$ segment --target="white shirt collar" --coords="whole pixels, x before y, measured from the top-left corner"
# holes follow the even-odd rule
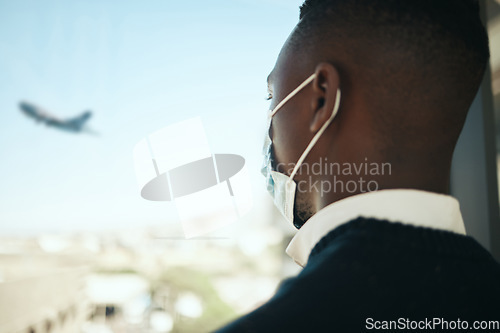
[[[319,240],[338,226],[359,217],[373,218],[417,226],[434,228],[453,232],[465,235],[465,228],[457,199],[452,196],[411,189],[392,189],[365,193],[353,196],[340,200],[329,205],[318,212],[305,223],[292,239],[285,252],[298,264],[303,267],[306,265],[310,252]]]

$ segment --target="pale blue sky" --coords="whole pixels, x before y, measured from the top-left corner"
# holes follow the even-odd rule
[[[265,81],[286,38],[297,22],[300,0],[132,1],[16,1],[0,0],[0,173],[2,181],[0,188],[0,233],[10,233],[123,227],[164,223],[169,208],[140,199],[134,173],[132,151],[135,144],[149,133],[181,120],[201,115],[213,153],[239,153],[246,158],[257,198],[265,192],[259,171],[267,105]],[[21,99],[31,101],[61,117],[75,116],[85,109],[93,109],[94,115],[88,124],[102,136],[75,135],[38,125],[20,113],[17,104]]]

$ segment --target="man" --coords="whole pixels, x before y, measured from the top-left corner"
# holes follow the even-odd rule
[[[500,265],[473,239],[466,235],[457,200],[449,195],[449,176],[453,152],[470,106],[477,92],[489,58],[488,38],[479,18],[478,2],[471,0],[306,0],[301,9],[300,20],[283,47],[273,70],[268,79],[271,104],[269,137],[266,155],[268,186],[276,205],[287,219],[299,229],[286,251],[303,269],[299,275],[284,282],[270,301],[251,313],[222,328],[219,332],[358,332],[373,329],[466,329],[474,331],[482,320],[500,323]],[[489,330],[500,330],[499,326],[489,326]]]

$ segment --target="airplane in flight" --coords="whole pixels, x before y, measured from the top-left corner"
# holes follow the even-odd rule
[[[35,119],[37,123],[44,123],[49,126],[62,130],[70,132],[78,133],[85,132],[89,133],[96,134],[86,126],[87,120],[91,117],[92,113],[91,111],[85,111],[80,115],[76,117],[68,119],[62,119],[55,117],[36,105],[25,101],[20,101],[19,106],[22,112],[29,117]]]

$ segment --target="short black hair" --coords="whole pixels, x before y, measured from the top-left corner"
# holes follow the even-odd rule
[[[306,0],[300,8],[300,20],[290,42],[293,48],[309,54],[325,52],[319,60],[343,53],[342,59],[336,63],[342,75],[343,67],[351,63],[352,68],[361,68],[353,74],[365,81],[367,94],[371,94],[373,101],[380,100],[380,108],[385,108],[387,112],[375,115],[380,123],[385,126],[401,127],[401,131],[406,131],[403,118],[412,123],[416,118],[449,125],[448,140],[456,141],[464,123],[467,112],[480,85],[490,56],[488,36],[480,18],[479,4],[477,0]],[[391,105],[394,113],[398,108],[399,115],[395,118],[390,115]],[[348,84],[352,78],[340,77]],[[415,108],[413,114],[408,110]]]

